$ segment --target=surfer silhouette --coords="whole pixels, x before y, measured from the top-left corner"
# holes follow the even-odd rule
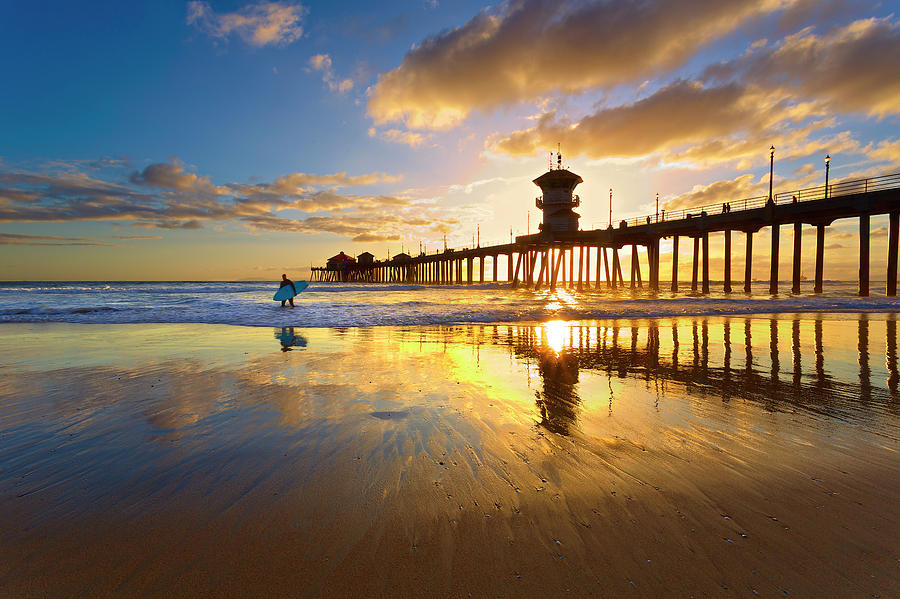
[[[291,286],[294,293],[296,296],[297,292],[296,288],[294,285],[293,281],[287,278],[286,274],[282,274],[282,280],[280,284],[280,288],[289,285]],[[287,300],[281,300],[281,307],[285,307],[286,301],[289,301],[292,309],[294,306],[294,301],[292,297]]]

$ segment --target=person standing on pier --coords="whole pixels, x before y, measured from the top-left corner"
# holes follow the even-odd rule
[[[280,288],[290,285],[296,296],[297,293],[296,288],[291,280],[287,278],[286,274],[282,274],[282,280],[280,284]],[[294,307],[294,301],[292,297],[287,300],[282,300],[281,307],[285,307],[286,301],[290,302],[291,309]]]

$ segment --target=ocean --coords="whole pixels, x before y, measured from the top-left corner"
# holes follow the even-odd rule
[[[826,281],[824,294],[812,294],[812,282],[804,282],[801,295],[790,295],[790,283],[782,284],[780,295],[769,295],[767,282],[754,283],[751,294],[714,292],[707,296],[690,293],[690,285],[683,285],[679,293],[664,292],[653,294],[646,290],[590,290],[581,292],[571,289],[542,290],[512,289],[505,283],[447,286],[314,283],[295,300],[295,309],[283,308],[270,298],[278,288],[278,282],[0,282],[0,323],[56,322],[102,324],[161,323],[227,324],[247,326],[304,327],[410,326],[469,323],[541,322],[549,320],[597,320],[621,318],[798,313],[872,312],[877,313],[900,311],[900,298],[884,296],[884,286],[873,282],[871,297],[857,297],[856,282]]]

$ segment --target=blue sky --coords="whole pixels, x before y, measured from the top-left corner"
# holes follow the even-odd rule
[[[579,188],[583,228],[605,226],[608,189],[615,189],[616,219],[647,213],[657,192],[670,208],[737,199],[766,193],[769,144],[777,147],[776,187],[784,190],[821,184],[824,154],[831,153],[835,179],[900,171],[900,23],[895,2],[814,2],[807,0],[628,2],[522,0],[506,3],[442,2],[6,2],[0,6],[0,59],[4,80],[0,107],[0,279],[233,279],[270,277],[286,269],[301,270],[341,250],[354,254],[369,250],[380,256],[412,247],[469,244],[477,225],[484,240],[503,240],[540,218],[532,202],[538,190],[529,182],[546,168],[547,152],[560,143],[568,165],[586,180]]]

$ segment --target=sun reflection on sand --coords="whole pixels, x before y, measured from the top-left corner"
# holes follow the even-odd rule
[[[567,346],[569,333],[570,329],[570,325],[564,321],[559,320],[549,321],[541,325],[541,342],[558,354]]]

